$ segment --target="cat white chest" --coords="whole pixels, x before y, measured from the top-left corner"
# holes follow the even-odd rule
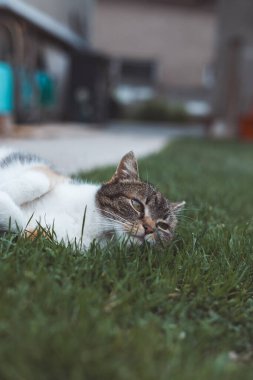
[[[28,222],[32,215],[32,218],[27,229],[34,229],[39,224],[46,229],[53,229],[57,236],[57,240],[62,240],[73,243],[75,241],[79,242],[81,237],[85,246],[88,246],[95,237],[99,236],[101,223],[100,222],[101,217],[99,212],[97,211],[95,197],[99,186],[95,185],[85,184],[62,183],[55,187],[55,189],[38,200],[37,200],[21,207]],[[84,222],[84,228],[82,228]]]

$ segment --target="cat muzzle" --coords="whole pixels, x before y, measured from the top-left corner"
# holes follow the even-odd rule
[[[154,232],[154,228],[147,224],[144,224],[143,226],[144,230],[144,234],[146,235],[155,233]]]

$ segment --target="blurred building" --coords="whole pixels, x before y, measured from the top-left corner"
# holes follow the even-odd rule
[[[52,17],[56,21],[60,23],[67,28],[68,28],[82,38],[87,42],[91,41],[90,40],[93,16],[94,0],[73,0],[69,1],[63,0],[22,0],[23,4],[27,4],[48,15]]]
[[[196,94],[203,95],[205,88],[209,89],[210,79],[209,70],[213,61],[215,29],[216,27],[215,0],[158,0],[154,1],[144,0],[97,0],[97,5],[95,11],[94,38],[94,44],[98,49],[102,49],[115,58],[114,70],[118,77],[118,81],[122,83],[136,82],[153,86],[160,91],[168,91],[178,97],[183,96],[190,97]]]
[[[246,128],[253,138],[253,0],[220,0],[218,10],[217,46],[216,53],[216,67],[217,77],[214,98],[214,109],[216,117],[220,122],[221,133],[230,136],[236,136],[241,132],[238,127]]]
[[[108,58],[91,47],[91,32],[93,20],[93,0],[0,0],[0,72],[6,83],[5,89],[0,87],[0,104],[6,93],[10,94],[13,85],[13,100],[0,109],[0,114],[11,110],[16,121],[21,122],[70,118],[76,120],[103,120],[105,116],[106,91],[108,66]],[[11,78],[11,71],[13,75],[13,81],[5,78]]]

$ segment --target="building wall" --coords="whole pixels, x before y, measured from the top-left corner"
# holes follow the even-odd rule
[[[218,10],[219,15],[218,19],[216,55],[216,65],[217,77],[216,86],[214,94],[214,108],[216,116],[225,121],[225,123],[235,131],[238,124],[238,119],[242,114],[253,113],[253,12],[253,4],[252,0],[220,0]]]
[[[207,12],[194,9],[174,7],[165,4],[143,3],[122,1],[118,2],[102,0],[97,0],[97,5],[95,11],[94,33],[93,40],[95,47],[104,51],[116,57],[120,56],[136,58],[156,58],[160,64],[159,79],[160,84],[167,86],[201,86],[203,70],[213,59],[215,27],[216,22],[215,13]]]

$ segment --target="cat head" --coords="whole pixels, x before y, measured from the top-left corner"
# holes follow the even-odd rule
[[[139,177],[137,160],[132,152],[128,152],[121,160],[114,175],[107,183],[103,184],[97,193],[96,200],[97,206],[104,219],[105,232],[108,236],[115,233],[119,237],[126,237],[129,242],[143,243],[145,241],[154,244],[161,242],[166,243],[172,239],[177,223],[177,215],[183,209],[185,202],[173,203],[168,200],[151,184],[141,181]]]

